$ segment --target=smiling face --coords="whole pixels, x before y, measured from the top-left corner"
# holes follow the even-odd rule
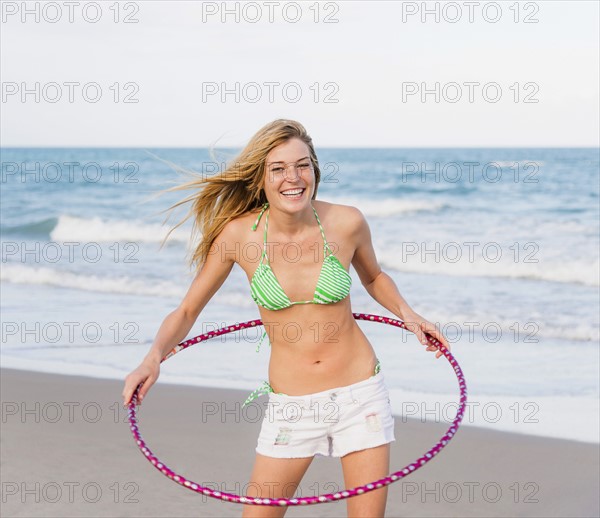
[[[315,176],[311,160],[309,147],[301,140],[297,138],[292,138],[271,150],[267,156],[264,184],[264,191],[270,206],[274,206],[288,212],[301,211],[308,206],[315,190]]]

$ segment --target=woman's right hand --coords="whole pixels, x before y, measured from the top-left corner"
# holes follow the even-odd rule
[[[136,389],[140,383],[143,383],[138,395],[138,403],[140,406],[145,395],[158,378],[160,371],[160,362],[146,359],[134,370],[125,378],[125,385],[122,394],[124,407],[128,405]]]

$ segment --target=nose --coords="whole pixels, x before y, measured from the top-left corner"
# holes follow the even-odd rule
[[[292,182],[294,182],[298,181],[301,175],[299,170],[297,166],[295,164],[291,164],[286,168],[285,173],[285,180]],[[291,167],[293,173],[289,173]]]

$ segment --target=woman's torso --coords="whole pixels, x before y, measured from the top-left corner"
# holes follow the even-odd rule
[[[257,305],[271,343],[271,354],[269,368],[269,381],[274,391],[292,395],[304,395],[354,383],[366,379],[373,374],[376,358],[372,346],[352,316],[350,300],[350,296],[331,304],[299,304],[280,310],[270,310]],[[323,239],[315,218],[314,224],[306,234],[292,240],[276,234],[270,222],[267,237],[267,252],[270,265],[275,277],[291,301],[312,300],[323,264]],[[348,271],[357,245],[352,238],[353,230],[343,216],[344,206],[313,200],[313,206],[317,212],[328,243],[337,258]],[[236,233],[239,237],[237,260],[250,282],[259,264],[263,246],[264,217],[254,233],[251,228],[259,211],[253,211],[236,219]]]

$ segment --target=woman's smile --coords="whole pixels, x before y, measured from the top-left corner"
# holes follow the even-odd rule
[[[291,188],[281,191],[280,194],[285,198],[291,200],[298,200],[302,198],[304,193],[307,190],[304,188]]]

